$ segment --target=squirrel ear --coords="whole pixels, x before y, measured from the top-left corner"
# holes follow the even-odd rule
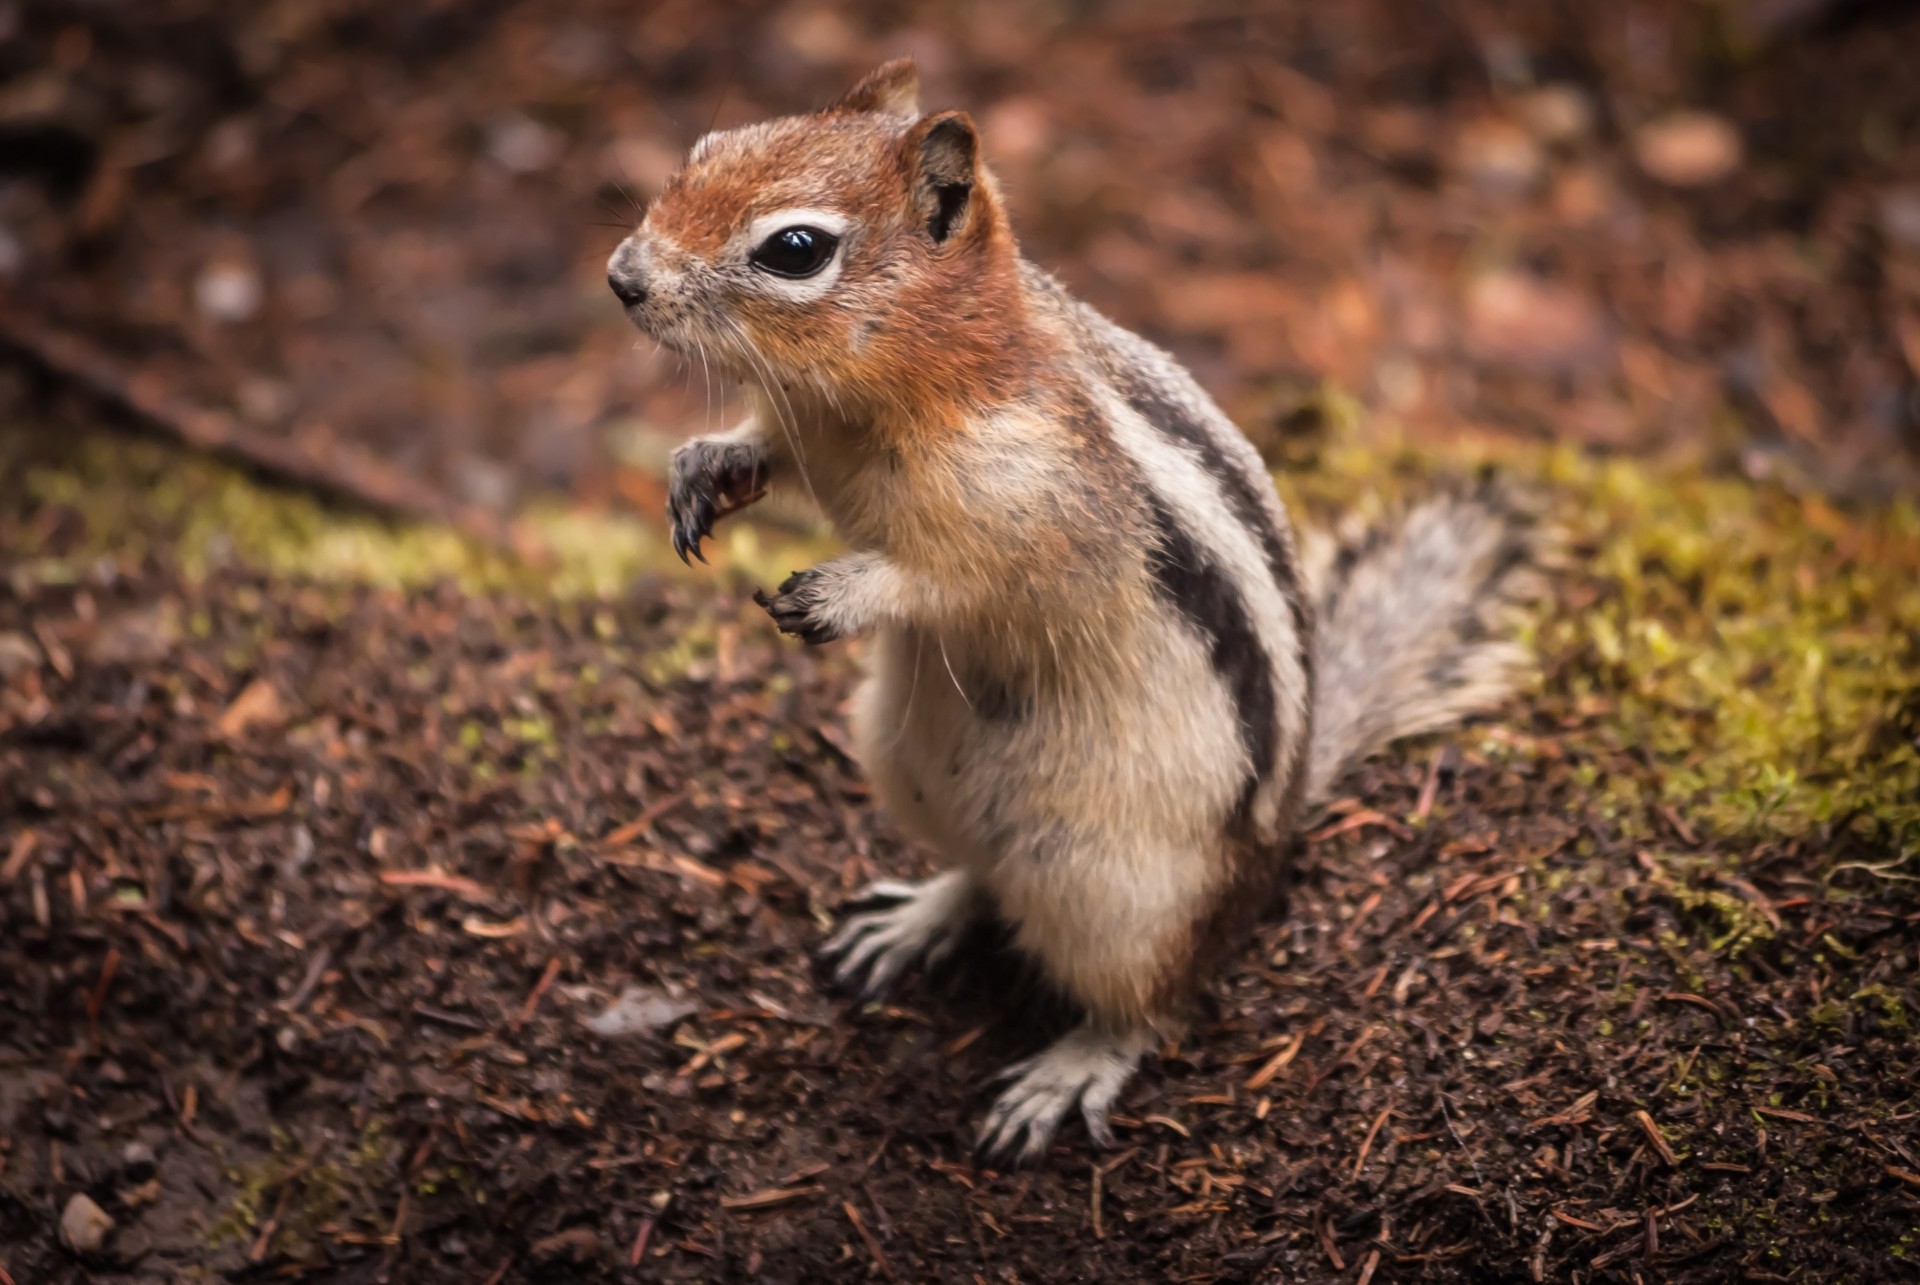
[[[978,138],[972,121],[965,112],[947,111],[919,121],[903,140],[913,184],[913,197],[923,216],[929,235],[935,243],[943,242],[969,218],[978,181]]]
[[[909,57],[902,57],[882,64],[871,71],[840,99],[829,108],[829,112],[872,113],[911,118],[918,115],[919,75],[915,61]]]

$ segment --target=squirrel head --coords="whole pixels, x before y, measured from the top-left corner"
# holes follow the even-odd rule
[[[970,364],[1005,347],[1018,292],[1017,259],[1001,198],[981,158],[977,131],[965,112],[919,113],[917,68],[910,59],[880,65],[838,101],[820,111],[709,134],[701,139],[609,262],[609,283],[638,327],[673,350],[703,359],[739,379],[791,389],[812,386],[842,406],[864,399],[899,403],[904,392],[941,380],[980,378]]]

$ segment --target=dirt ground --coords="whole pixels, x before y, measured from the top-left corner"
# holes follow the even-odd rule
[[[99,442],[45,425],[0,436],[28,494],[0,506],[0,545],[18,550],[0,606],[0,978],[0,1264],[19,1284],[103,1279],[520,1280],[1895,1280],[1913,1276],[1920,1191],[1915,884],[1898,863],[1914,841],[1840,817],[1799,834],[1725,829],[1664,804],[1622,815],[1620,789],[1676,770],[1609,722],[1624,693],[1592,650],[1552,648],[1544,689],[1491,725],[1404,749],[1364,769],[1291,856],[1288,895],[1214,988],[1190,1041],[1160,1056],[1121,1102],[1117,1151],[1092,1155],[1076,1126],[1033,1172],[983,1170],[968,1155],[992,1074],[1064,1020],[989,943],[887,1007],[836,997],[808,963],[838,900],[866,879],[920,866],[873,810],[842,745],[850,655],[783,642],[738,592],[655,576],[621,597],[562,600],[441,584],[402,592],[221,567],[183,578],[177,537],[72,463]],[[95,1255],[60,1249],[54,1229],[73,1194],[86,1192],[120,1224]],[[164,491],[181,461],[121,442],[104,452],[135,496]],[[1894,690],[1876,740],[1920,734],[1919,685]],[[1567,590],[1574,607],[1619,590],[1583,574]]]
[[[1844,0],[1604,6],[1377,1],[1179,14],[1163,6],[221,3],[0,7],[0,515],[0,1285],[109,1281],[1799,1282],[1920,1280],[1920,509],[1920,80],[1910,74],[1920,10]],[[1308,520],[1486,457],[1542,480],[1575,530],[1577,559],[1536,633],[1542,681],[1490,721],[1400,747],[1360,770],[1290,854],[1284,897],[1208,992],[1191,1037],[1155,1058],[1122,1100],[1109,1153],[1072,1125],[1033,1171],[982,1169],[969,1152],[995,1073],[1069,1020],[990,939],[886,1006],[837,995],[809,960],[850,889],[925,865],[873,809],[842,732],[858,648],[804,649],[776,637],[746,590],[811,555],[792,526],[741,527],[697,577],[665,562],[658,518],[662,450],[720,415],[695,376],[638,350],[598,271],[632,206],[700,130],[818,101],[902,48],[921,56],[933,100],[974,109],[1030,250],[1101,307],[1173,345],[1249,427]],[[159,442],[212,414],[269,475],[321,463],[383,509],[515,511],[513,553],[314,500]],[[81,1196],[115,1225],[78,1249],[60,1227]]]

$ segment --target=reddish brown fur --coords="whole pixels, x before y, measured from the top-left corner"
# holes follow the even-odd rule
[[[863,291],[858,312],[830,299],[806,305],[755,296],[737,299],[734,312],[760,353],[778,367],[809,371],[840,397],[865,393],[872,427],[887,441],[900,444],[955,428],[968,416],[1019,399],[1033,391],[1035,370],[1056,341],[1035,332],[1024,313],[1015,242],[1000,195],[976,156],[972,162],[973,189],[962,221],[945,241],[935,245],[923,234],[924,207],[918,196],[924,139],[941,122],[957,122],[971,136],[974,126],[963,113],[945,113],[918,121],[849,107],[844,102],[822,112],[769,122],[752,145],[737,148],[723,140],[670,181],[648,215],[648,227],[687,255],[711,259],[759,216],[790,207],[835,209],[852,217],[862,233],[845,252],[842,291]],[[878,91],[863,87],[848,98],[866,102]]]

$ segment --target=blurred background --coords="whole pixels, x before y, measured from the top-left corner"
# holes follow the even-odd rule
[[[1914,487],[1920,425],[1920,6],[1847,0],[1276,0],[1269,2],[730,3],[725,0],[148,0],[0,3],[0,339],[30,363],[137,405],[158,427],[409,506],[508,510],[543,492],[658,513],[660,464],[673,441],[730,415],[690,371],[635,336],[604,287],[604,258],[701,132],[823,104],[883,57],[917,56],[929,106],[964,106],[979,120],[1028,252],[1101,309],[1174,349],[1269,450],[1333,415],[1420,435],[1508,434],[1689,458],[1861,499]]]

